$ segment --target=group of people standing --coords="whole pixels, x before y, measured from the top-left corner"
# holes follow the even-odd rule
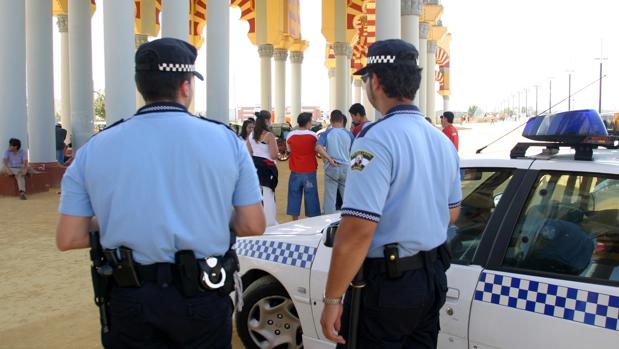
[[[288,184],[287,207],[286,211],[292,220],[297,220],[301,213],[301,204],[304,203],[306,217],[335,213],[337,208],[341,208],[341,199],[344,194],[347,173],[350,167],[350,150],[354,139],[368,123],[363,105],[356,103],[350,107],[349,112],[353,121],[350,130],[346,129],[346,117],[341,110],[333,110],[330,115],[330,127],[319,135],[312,131],[312,114],[307,112],[300,113],[297,118],[298,127],[287,134],[286,145],[290,155],[289,160],[290,176]],[[268,129],[271,125],[271,113],[265,110],[255,113],[255,118],[245,119],[239,136],[245,141],[257,171],[263,197],[263,203],[267,226],[277,225],[276,216],[275,189],[278,183],[277,156],[279,151],[276,136]],[[321,211],[318,193],[317,176],[318,164],[317,155],[323,160],[325,172],[323,206]]]

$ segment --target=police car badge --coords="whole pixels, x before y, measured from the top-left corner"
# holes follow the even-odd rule
[[[362,171],[367,165],[374,157],[374,155],[373,154],[366,151],[357,151],[351,155],[351,159],[350,163],[351,167],[351,170],[357,170]]]

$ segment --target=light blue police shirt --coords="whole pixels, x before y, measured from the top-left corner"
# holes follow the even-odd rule
[[[343,128],[336,128],[332,127],[320,134],[317,143],[325,148],[330,157],[334,159],[339,164],[343,164],[347,165],[349,162],[351,145],[354,138],[351,132]],[[324,166],[326,170],[330,166],[330,162],[325,162]]]
[[[459,171],[459,158],[451,142],[437,129],[427,122],[417,108],[412,105],[402,105],[392,109],[380,120],[366,127],[354,141],[351,152],[351,167],[348,173],[342,215],[362,218],[378,224],[367,256],[374,258],[383,257],[383,246],[392,243],[398,243],[400,257],[413,255],[420,251],[428,251],[440,245],[445,241],[450,217],[449,209],[458,207],[462,198]]]
[[[63,215],[78,216],[97,216],[100,228],[102,246],[106,248],[125,246],[133,249],[134,259],[139,263],[174,262],[174,254],[180,250],[193,250],[198,258],[224,254],[230,246],[229,224],[234,206],[253,205],[262,200],[255,168],[244,145],[233,132],[223,125],[203,120],[189,114],[183,106],[173,103],[149,104],[140,109],[135,116],[94,136],[77,152],[75,160],[67,170],[62,180],[62,192],[59,210]]]

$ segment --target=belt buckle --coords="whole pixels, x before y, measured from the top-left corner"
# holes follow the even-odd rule
[[[221,288],[224,284],[226,280],[226,272],[217,258],[213,257],[205,257],[203,263],[201,263],[202,274],[201,281],[203,286],[207,289],[217,289]]]

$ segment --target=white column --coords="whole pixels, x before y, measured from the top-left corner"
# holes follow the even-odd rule
[[[52,3],[47,0],[26,0],[26,39],[27,73],[28,111],[29,161],[35,163],[42,163],[55,162],[55,126],[53,85],[53,62],[50,58],[53,54],[52,33],[50,29],[52,25]]]
[[[103,5],[105,70],[105,98],[106,121],[108,125],[133,114],[135,110],[135,102],[134,93],[135,89],[134,74],[134,50],[135,46],[134,25],[134,3],[126,1],[104,1]]]
[[[443,98],[443,112],[448,111],[450,111],[449,100],[450,99],[448,95],[444,95]]]
[[[21,140],[23,149],[28,149],[26,98],[26,57],[25,16],[25,5],[23,1],[3,0],[1,4],[0,16],[0,46],[2,50],[0,57],[0,105],[2,109],[0,113],[0,149],[7,149],[9,138],[17,138]]]
[[[61,100],[60,113],[62,126],[67,130],[67,136],[65,142],[70,144],[71,134],[70,102],[69,73],[69,49],[68,26],[68,15],[57,15],[57,24],[60,35],[61,49],[60,71],[61,87]]]
[[[135,48],[136,50],[143,44],[148,42],[148,35],[142,34],[135,34],[134,43],[135,41]],[[144,106],[145,102],[141,94],[140,93],[136,87],[135,94],[135,104],[136,110]],[[134,73],[132,72],[131,76],[133,77]],[[134,84],[135,84],[134,78],[133,80]]]
[[[427,57],[425,69],[426,73],[426,116],[430,117],[433,120],[438,123],[439,120],[434,120],[437,118],[435,114],[435,97],[436,93],[435,82],[435,68],[436,62],[435,57],[437,46],[436,41],[432,40],[428,40],[427,45]]]
[[[347,110],[352,104],[352,96],[353,92],[352,85],[353,80],[352,78],[351,65],[353,50],[352,46],[348,46],[347,55],[347,60],[345,68],[346,72],[346,88],[347,86],[346,95],[347,99],[345,107],[342,111],[344,115],[348,118]]]
[[[171,37],[187,41],[189,37],[189,14],[190,10],[189,1],[185,0],[162,0],[161,9],[161,37]],[[221,5],[221,1],[210,1],[207,13],[207,17],[212,18],[209,15],[211,11]],[[219,28],[223,31],[228,31],[227,26]],[[212,32],[216,32],[214,29]]]
[[[91,23],[90,2],[81,0],[69,0],[69,43],[70,65],[70,85],[72,141],[74,152],[78,149],[89,139],[93,132],[93,118],[94,120],[93,99],[92,59],[91,32]]]
[[[207,33],[211,34],[206,41],[207,45],[207,117],[227,124],[229,121],[229,55],[230,47],[229,18],[229,2],[225,1],[209,1],[209,5],[207,13]]]
[[[423,11],[423,0],[401,0],[401,31],[402,39],[414,45],[419,50],[419,23],[420,17]]]
[[[354,91],[354,103],[362,103],[361,96],[362,81],[358,79],[354,79],[353,81]]]
[[[347,75],[347,71],[346,67],[350,65],[347,56],[349,45],[344,42],[336,42],[333,44],[336,60],[336,87],[335,91],[336,99],[336,109],[342,111],[346,110],[347,98],[347,85],[350,81],[349,80],[350,74]]]
[[[427,98],[426,73],[427,49],[427,40],[430,28],[428,23],[421,23],[419,27],[419,53],[418,66],[422,68],[421,77],[420,87],[415,100],[419,102],[418,106],[423,113],[427,112],[426,102]]]
[[[275,72],[275,107],[274,109],[276,122],[281,123],[285,122],[285,83],[286,79],[285,74],[285,68],[286,62],[288,55],[288,51],[283,48],[274,48]]]
[[[336,109],[336,69],[334,68],[329,68],[328,70],[329,84],[329,113],[335,109]]]
[[[271,68],[271,63],[274,51],[272,44],[263,44],[259,46],[258,51],[260,57],[260,61],[261,91],[261,109],[266,110],[270,112],[272,111],[272,85],[271,81],[272,77]]]
[[[402,39],[414,45],[419,50],[419,22],[423,9],[423,0],[401,0],[401,19]],[[419,89],[413,102],[415,105],[419,106]]]
[[[290,56],[291,60],[291,81],[292,85],[291,92],[291,124],[296,127],[296,122],[297,116],[301,113],[302,107],[302,103],[301,98],[302,94],[301,90],[302,82],[302,64],[304,57],[303,52],[299,51],[292,51]]]
[[[401,5],[400,1],[394,0],[387,1],[376,1],[376,40],[395,39],[401,38]]]

